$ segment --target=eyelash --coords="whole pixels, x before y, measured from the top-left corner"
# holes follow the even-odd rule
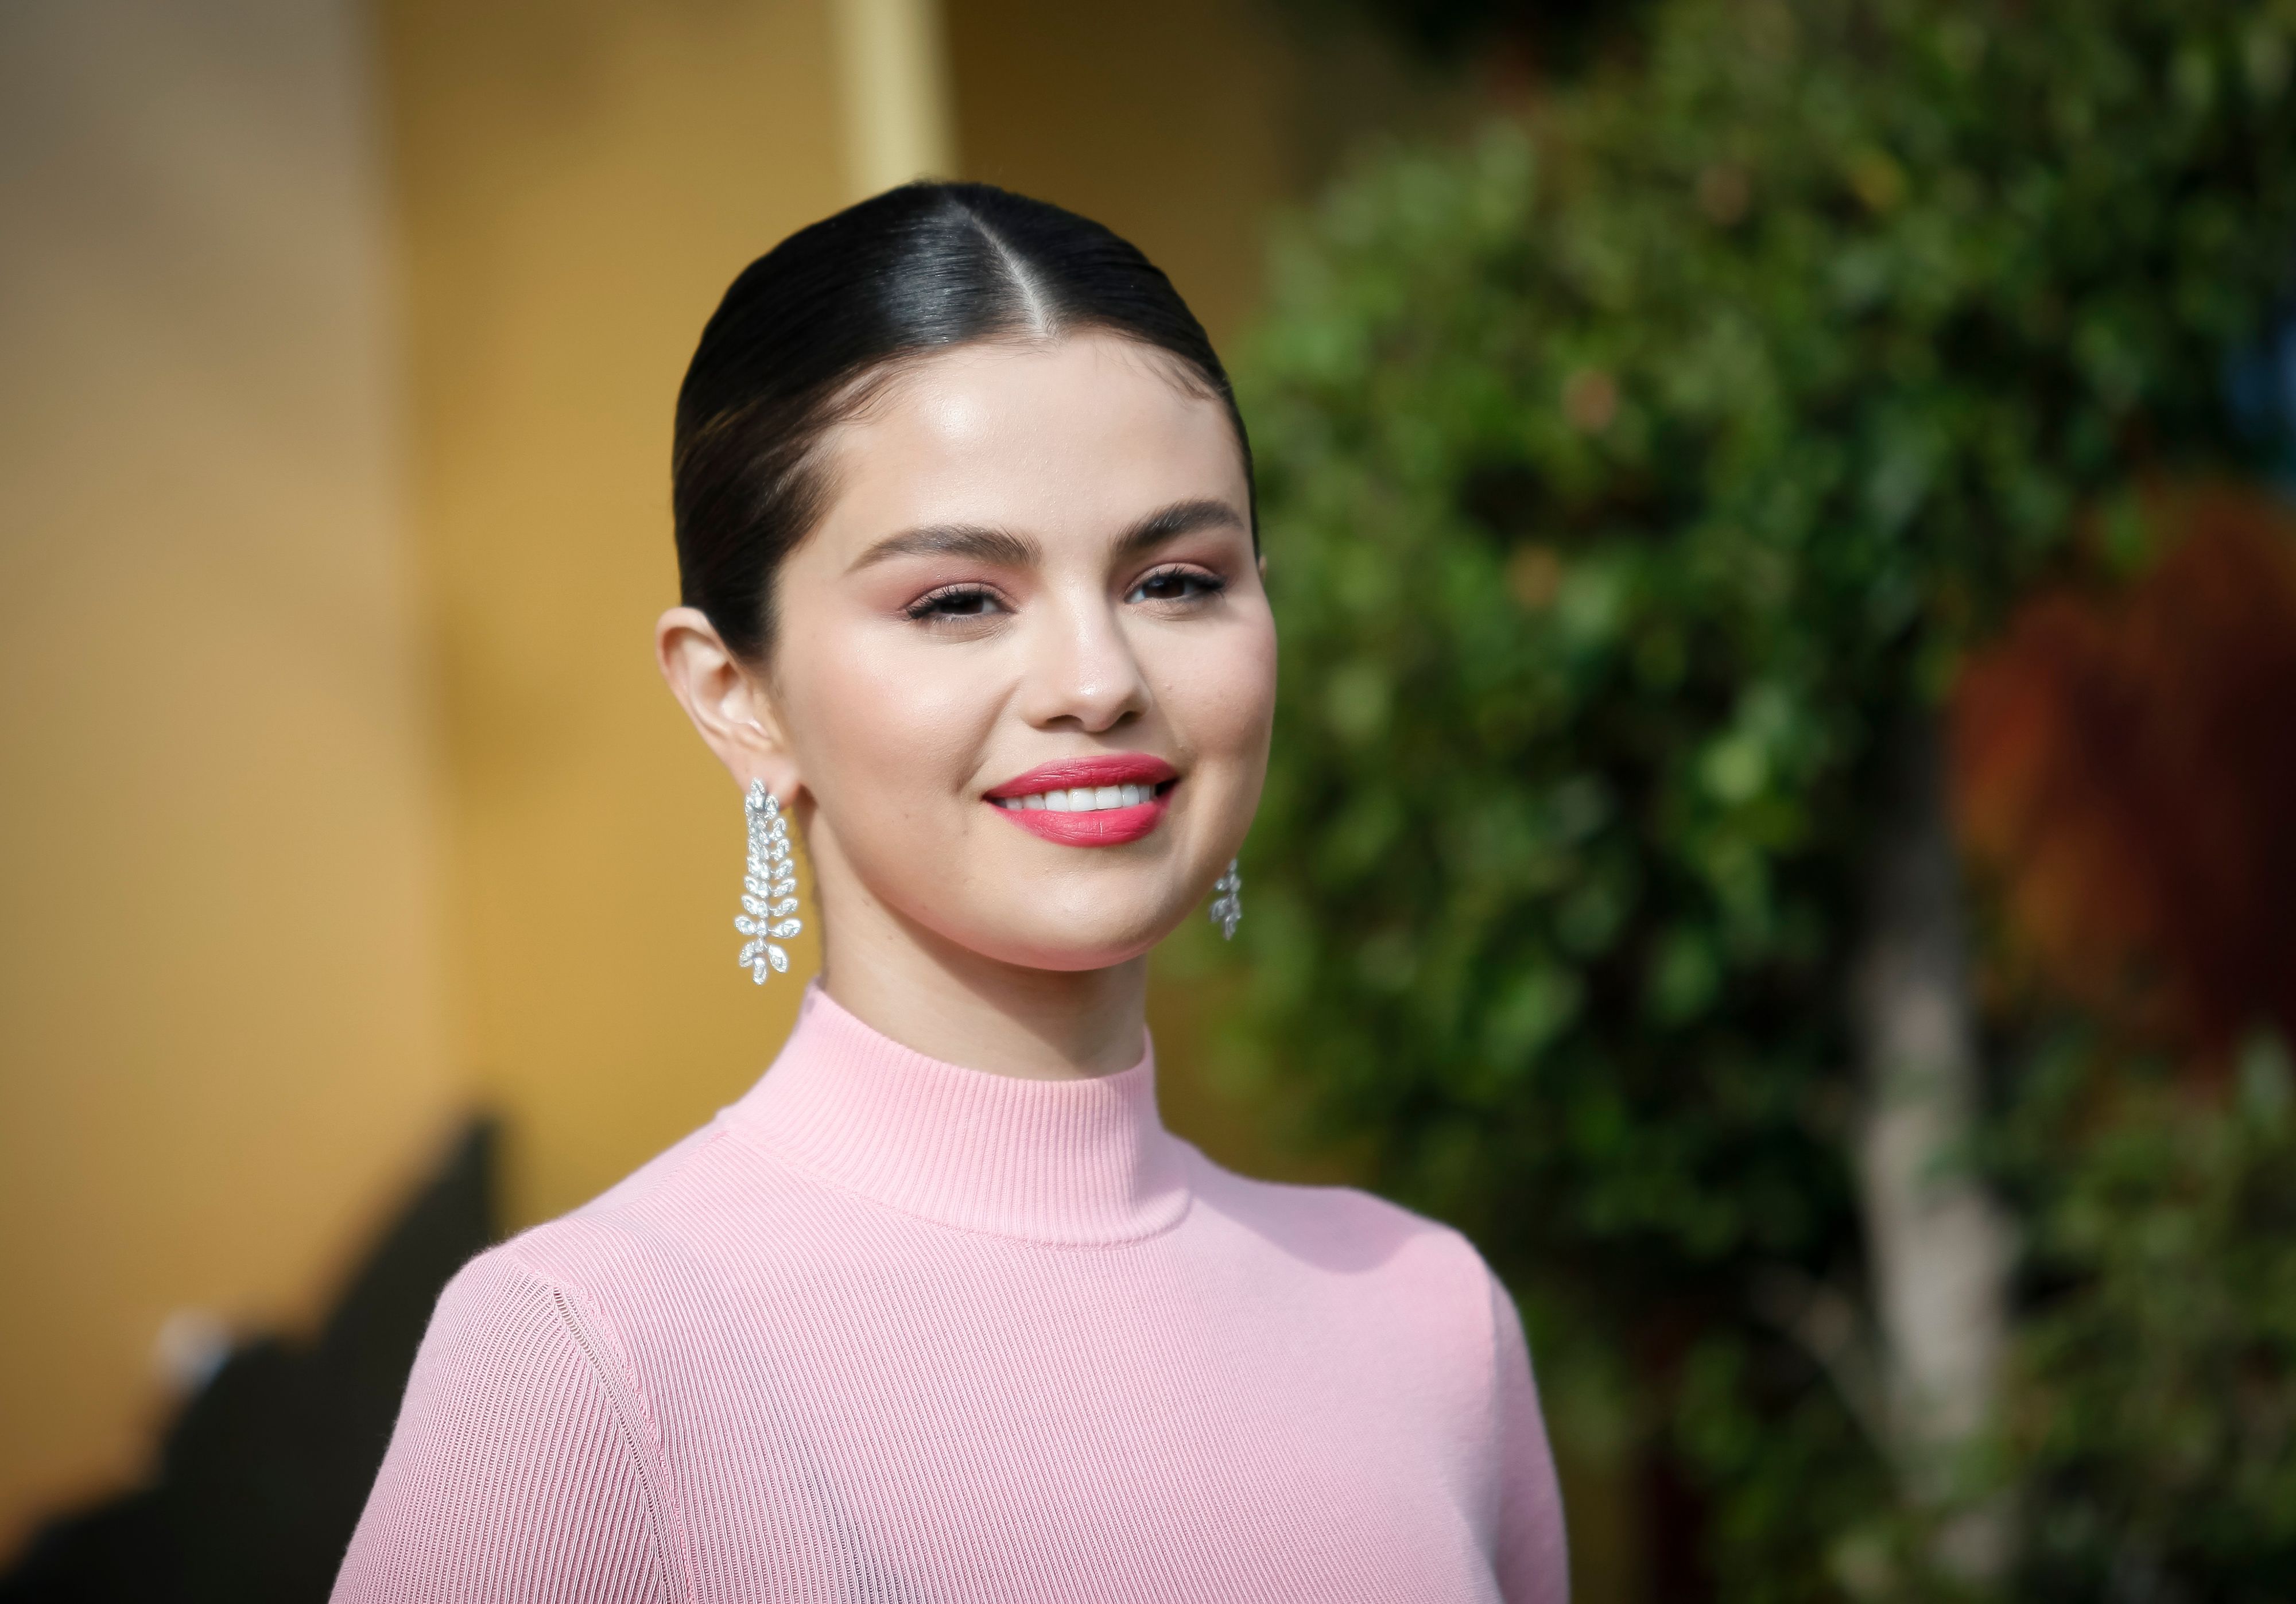
[[[1185,605],[1222,593],[1227,582],[1221,577],[1199,569],[1174,566],[1155,569],[1138,581],[1125,600],[1155,601]],[[970,584],[947,586],[931,592],[909,604],[904,611],[912,621],[954,620],[983,617],[989,608],[962,611],[948,610],[948,603],[980,602],[1002,609],[1002,599],[988,586]],[[1188,593],[1175,597],[1147,597],[1142,594],[1151,584],[1174,579],[1190,582],[1195,588]]]
[[[1160,580],[1177,579],[1190,582],[1197,588],[1179,597],[1152,598],[1159,601],[1185,604],[1216,595],[1225,590],[1226,582],[1223,577],[1201,569],[1174,565],[1153,570],[1140,580],[1127,596],[1127,602],[1140,595],[1149,585]]]
[[[978,599],[995,604],[1001,600],[987,586],[976,585],[958,585],[934,590],[913,602],[904,610],[913,621],[923,622],[935,618],[955,619],[982,616],[977,612],[942,611],[945,603]]]

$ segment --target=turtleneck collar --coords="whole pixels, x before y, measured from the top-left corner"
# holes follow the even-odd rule
[[[1103,1246],[1152,1235],[1177,1223],[1190,1199],[1178,1142],[1162,1128],[1156,1109],[1152,1046],[1132,1069],[1088,1080],[1042,1081],[998,1075],[945,1063],[900,1045],[859,1020],[815,985],[808,986],[793,1033],[768,1072],[726,1116],[759,1145],[807,1173],[893,1208],[950,1226],[1044,1243]]]

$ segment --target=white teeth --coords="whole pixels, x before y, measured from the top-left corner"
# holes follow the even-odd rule
[[[1158,789],[1152,784],[1130,783],[1119,786],[1081,787],[1013,798],[995,798],[996,806],[1018,811],[1088,812],[1133,806],[1152,800]]]

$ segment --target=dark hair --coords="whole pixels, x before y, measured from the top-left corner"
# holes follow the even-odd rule
[[[1083,329],[1104,330],[1168,354],[1228,412],[1250,481],[1250,446],[1226,373],[1201,327],[1167,278],[1138,250],[1106,228],[1055,206],[981,184],[915,183],[882,193],[792,234],[737,276],[705,328],[679,392],[673,443],[673,509],[683,602],[707,614],[731,651],[755,662],[771,651],[776,569],[823,514],[828,489],[818,448],[824,432],[857,410],[901,364],[949,348],[992,339],[1049,340]]]

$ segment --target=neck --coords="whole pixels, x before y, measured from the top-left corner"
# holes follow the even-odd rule
[[[885,1036],[929,1057],[977,1070],[1039,1080],[1085,1079],[1119,1073],[1139,1063],[1144,1044],[1145,955],[1108,968],[1071,971],[1037,969],[997,961],[941,937],[887,907],[843,873],[824,901],[834,903],[834,915],[824,907],[822,986],[840,1007]]]

